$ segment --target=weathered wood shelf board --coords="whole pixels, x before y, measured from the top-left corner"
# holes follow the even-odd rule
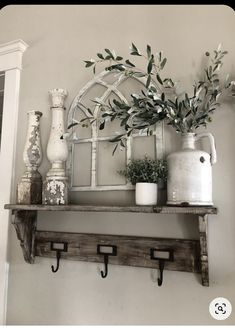
[[[202,278],[202,286],[209,286],[208,254],[207,249],[207,240],[208,214],[217,214],[217,208],[210,206],[203,207],[199,206],[178,207],[174,206],[102,206],[80,205],[36,205],[6,204],[3,208],[11,210],[14,215],[12,223],[15,227],[17,235],[21,245],[25,261],[29,263],[34,263],[35,256],[46,257],[57,257],[57,269],[60,258],[78,261],[98,262],[101,263],[105,261],[105,267],[107,270],[107,263],[118,265],[122,265],[160,269],[160,275],[162,276],[163,268],[170,270],[200,273]],[[177,214],[194,215],[198,217],[199,240],[186,239],[164,238],[133,236],[127,236],[61,232],[43,231],[37,231],[37,215],[38,211],[62,211],[85,212],[113,212],[128,213]],[[99,252],[102,247],[110,248],[108,252]]]
[[[33,211],[31,210],[40,211],[66,211],[89,212],[123,212],[146,213],[150,213],[173,214],[197,214],[195,215],[202,214],[217,214],[217,208],[210,206],[190,206],[186,207],[174,206],[105,206],[83,205],[33,205],[11,204],[6,204],[4,208],[14,210],[22,210]]]

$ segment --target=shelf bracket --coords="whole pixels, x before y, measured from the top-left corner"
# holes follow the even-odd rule
[[[209,286],[209,275],[208,256],[207,238],[208,230],[208,215],[206,214],[204,215],[199,215],[199,228],[200,248],[200,257],[201,269],[202,285],[205,286]]]
[[[27,263],[33,264],[34,262],[35,252],[34,248],[35,242],[35,235],[37,224],[37,211],[17,210],[16,211],[15,209],[13,218],[12,223],[14,225],[16,232],[18,240],[19,238],[20,243],[23,253],[24,258]]]

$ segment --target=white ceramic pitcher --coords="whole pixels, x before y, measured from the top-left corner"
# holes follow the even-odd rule
[[[182,147],[180,151],[169,154],[167,158],[168,168],[167,193],[167,204],[170,205],[203,205],[201,206],[213,205],[212,196],[212,165],[216,163],[216,152],[214,138],[211,133],[202,133],[198,134],[192,133],[184,133],[182,136]],[[195,141],[208,136],[210,143],[211,155],[204,151],[195,149]]]

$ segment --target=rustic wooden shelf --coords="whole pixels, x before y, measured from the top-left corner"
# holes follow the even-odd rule
[[[185,207],[179,206],[105,206],[83,205],[34,205],[12,204],[7,204],[3,207],[6,209],[17,210],[21,210],[34,211],[32,210],[41,211],[66,211],[89,212],[123,212],[146,213],[150,213],[173,214],[194,214],[198,215],[213,214],[217,214],[217,208],[212,206],[189,206]]]
[[[94,262],[104,262],[105,256],[98,252],[98,246],[115,247],[115,256],[110,256],[109,262],[112,264],[152,268],[158,268],[162,266],[163,260],[167,270],[172,270],[190,272],[201,273],[202,281],[202,286],[209,286],[208,254],[207,249],[207,240],[208,218],[208,214],[217,214],[217,208],[212,206],[118,206],[64,205],[36,205],[6,204],[3,208],[11,210],[14,215],[12,223],[15,226],[16,232],[22,248],[25,261],[31,264],[34,263],[35,256],[46,257],[57,257],[57,266],[59,263],[58,255],[63,259]],[[99,234],[75,233],[44,231],[37,231],[37,215],[38,211],[63,211],[86,212],[108,212],[132,213],[175,214],[196,215],[198,218],[199,236],[199,240],[185,239],[163,238],[132,236],[105,235]],[[172,253],[171,260],[157,259],[153,257],[153,250]],[[62,248],[55,249],[56,245],[62,246]]]

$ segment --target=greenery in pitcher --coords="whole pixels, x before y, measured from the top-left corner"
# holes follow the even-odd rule
[[[133,159],[129,162],[124,170],[122,170],[118,171],[119,174],[123,176],[133,185],[134,185],[139,182],[156,183],[160,182],[159,181],[159,180],[166,181],[167,179],[167,164],[166,160],[156,160],[152,159],[147,156],[146,156],[142,159]]]
[[[229,79],[229,74],[222,82],[220,78],[219,72],[223,64],[224,56],[229,52],[221,50],[221,45],[210,54],[207,50],[204,55],[209,58],[207,66],[199,80],[194,82],[191,95],[185,92],[177,92],[179,82],[174,82],[170,77],[162,77],[162,71],[166,65],[167,59],[161,52],[154,54],[150,45],[147,45],[145,53],[143,53],[132,43],[130,55],[141,57],[146,61],[146,70],[142,71],[129,59],[125,59],[109,49],[104,49],[104,53],[97,53],[97,60],[92,59],[85,61],[86,67],[92,68],[95,74],[97,65],[103,63],[106,65],[105,70],[118,72],[120,75],[140,77],[145,79],[145,87],[140,94],[131,94],[131,102],[119,101],[115,99],[111,101],[104,102],[97,98],[93,100],[95,104],[99,106],[101,114],[99,118],[92,117],[92,109],[86,108],[91,116],[78,122],[74,120],[68,129],[75,125],[80,124],[87,127],[87,123],[93,124],[94,120],[99,120],[99,129],[104,130],[106,123],[118,118],[120,122],[120,126],[124,127],[125,132],[114,137],[109,141],[117,143],[114,152],[120,142],[121,147],[125,147],[124,140],[133,133],[138,131],[142,132],[146,132],[151,135],[156,124],[164,120],[178,132],[182,133],[195,131],[198,127],[202,126],[206,127],[207,123],[211,122],[213,113],[220,105],[220,99],[222,95],[228,96],[235,96],[232,87],[235,83]],[[78,106],[85,106],[79,102]]]

